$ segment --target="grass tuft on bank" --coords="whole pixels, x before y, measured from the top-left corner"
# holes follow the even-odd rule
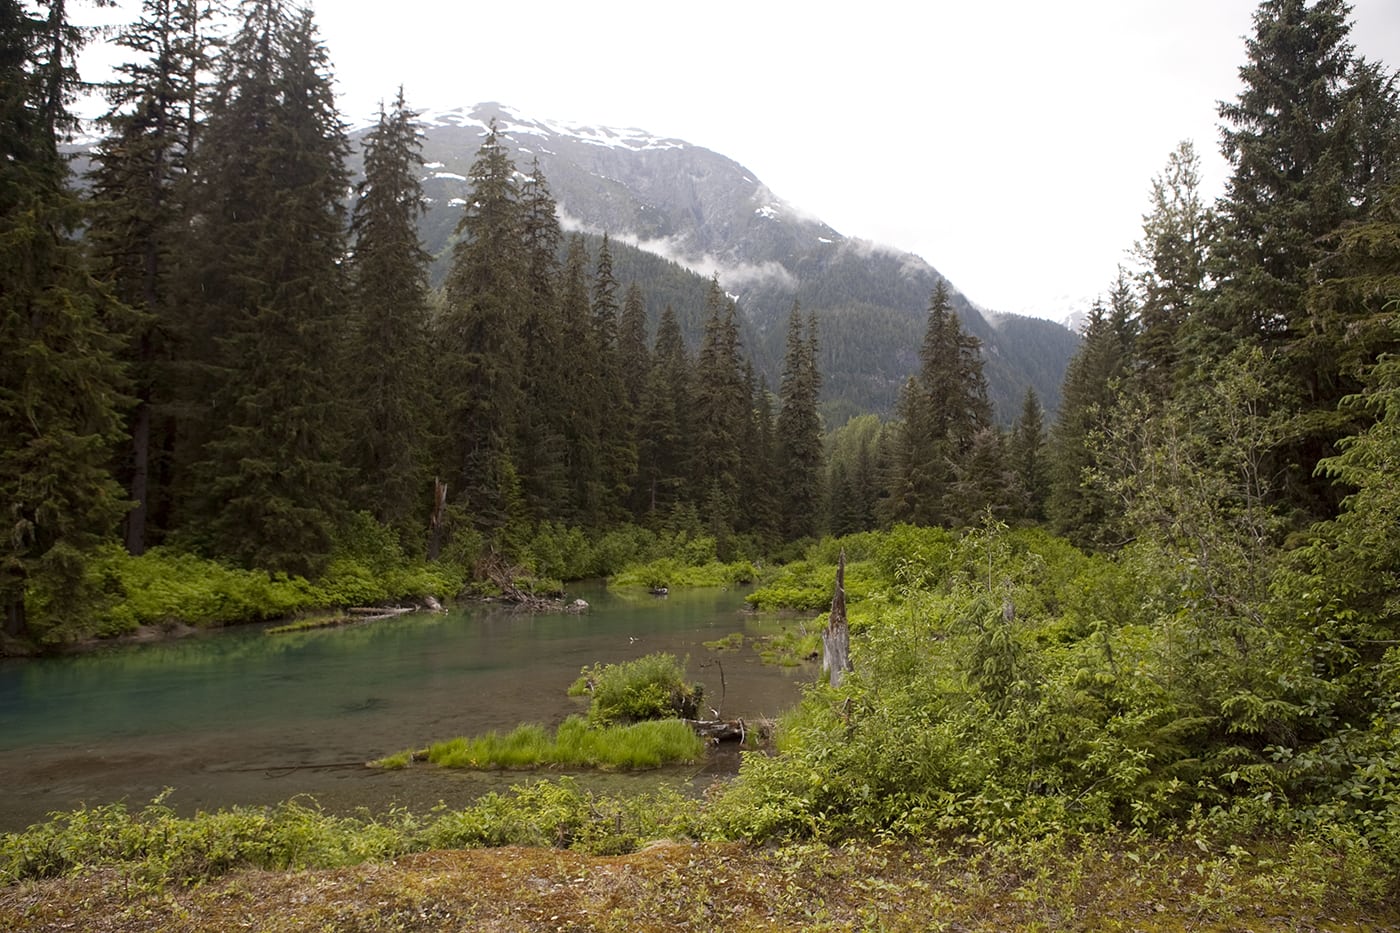
[[[570,717],[551,735],[543,726],[526,723],[505,735],[492,731],[478,737],[460,737],[434,744],[427,749],[426,761],[442,767],[484,770],[565,767],[595,768],[607,770],[643,770],[670,764],[695,762],[704,756],[704,743],[686,723],[674,719],[640,722],[624,726],[591,727],[582,717]],[[415,757],[412,752],[403,752],[372,763],[387,770],[407,767]]]

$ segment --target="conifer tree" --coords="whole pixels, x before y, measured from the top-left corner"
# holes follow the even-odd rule
[[[738,520],[739,489],[742,467],[742,441],[749,418],[750,391],[744,377],[735,304],[721,289],[717,279],[712,279],[706,303],[706,318],[693,395],[695,436],[692,481],[706,521],[716,539],[722,558],[726,558],[731,536]]]
[[[780,534],[789,541],[816,535],[819,529],[821,470],[823,465],[822,426],[818,408],[820,389],[817,324],[814,316],[804,319],[798,304],[794,303],[789,318],[780,389],[780,407],[777,421],[775,462],[780,510]]]
[[[1000,431],[989,425],[975,433],[967,450],[954,465],[954,477],[945,495],[942,509],[946,522],[954,527],[967,527],[976,524],[980,515],[1003,521],[1015,511],[1017,498],[1016,475],[1008,468],[1004,439]]]
[[[647,338],[647,320],[645,299],[640,285],[632,281],[626,292],[620,317],[618,338],[620,371],[624,396],[627,402],[627,419],[626,431],[630,441],[633,458],[632,474],[629,479],[629,510],[634,519],[640,519],[648,510],[650,498],[640,478],[642,437],[642,418],[647,405],[647,395],[653,366]]]
[[[521,326],[524,398],[517,439],[522,491],[536,518],[555,518],[567,513],[569,506],[566,367],[559,364],[565,357],[559,293],[561,231],[554,199],[537,159],[521,186],[524,245],[527,257],[526,278],[527,302]]]
[[[1097,465],[1092,438],[1108,424],[1131,353],[1132,333],[1129,317],[1132,307],[1121,293],[1111,310],[1096,302],[1087,319],[1080,348],[1070,363],[1064,380],[1061,404],[1047,447],[1050,486],[1046,509],[1055,530],[1083,548],[1103,542],[1110,533],[1109,524],[1115,512],[1104,489],[1092,481],[1090,473]]]
[[[613,272],[612,257],[608,237],[604,235],[599,251],[592,288],[592,320],[596,360],[597,388],[603,415],[599,422],[601,479],[603,496],[599,518],[603,524],[619,521],[623,516],[625,506],[630,500],[630,490],[635,477],[637,456],[633,431],[633,414],[624,379],[618,336],[620,310],[617,301],[617,283]]]
[[[1022,409],[1013,427],[1007,450],[1008,466],[1014,478],[1015,498],[1015,513],[1020,517],[1036,523],[1044,519],[1049,482],[1045,453],[1046,439],[1043,410],[1033,388],[1027,388]]]
[[[778,486],[778,475],[774,465],[775,447],[772,395],[765,381],[755,375],[751,362],[744,360],[744,377],[749,392],[748,415],[742,442],[738,521],[735,529],[750,535],[764,546],[771,546],[781,535],[781,520]]]
[[[381,108],[378,123],[364,138],[364,179],[359,183],[352,211],[351,232],[354,239],[350,265],[352,314],[346,358],[346,380],[351,393],[352,426],[347,458],[355,472],[355,504],[405,536],[427,525],[422,514],[429,477],[425,463],[430,393],[425,362],[428,358],[428,268],[431,258],[420,244],[416,225],[425,208],[420,178],[423,163],[415,113],[407,107],[401,87],[390,111]]]
[[[344,164],[349,145],[336,109],[329,63],[309,12],[291,9],[279,0],[247,0],[241,7],[242,25],[222,57],[203,141],[196,155],[196,237],[191,244],[190,345],[207,378],[197,387],[208,399],[192,498],[198,509],[185,516],[186,527],[216,553],[252,567],[314,574],[328,557],[333,527],[343,509],[342,413],[338,367],[345,310],[344,256],[346,252],[344,194],[350,184]]]
[[[1221,104],[1223,151],[1233,167],[1221,205],[1221,237],[1212,257],[1212,273],[1218,282],[1204,339],[1215,333],[1262,346],[1278,363],[1276,398],[1295,398],[1300,408],[1291,434],[1273,454],[1274,468],[1286,476],[1281,498],[1304,517],[1319,518],[1335,513],[1337,491],[1315,473],[1315,463],[1334,452],[1337,439],[1336,403],[1358,386],[1354,376],[1337,369],[1352,330],[1346,315],[1315,316],[1305,297],[1318,276],[1330,236],[1369,213],[1400,162],[1400,113],[1394,76],[1357,57],[1350,43],[1349,6],[1342,0],[1265,0],[1255,13],[1255,32],[1247,41],[1247,62],[1240,70],[1243,88],[1236,101]],[[1227,338],[1212,355],[1220,359],[1233,346]]]
[[[560,407],[566,416],[563,423],[569,492],[567,517],[572,521],[595,527],[601,524],[606,499],[603,475],[602,424],[607,412],[603,409],[599,361],[589,293],[587,248],[580,234],[570,239],[559,291],[561,344],[569,349],[570,361],[560,372],[564,391]]]
[[[689,416],[691,412],[691,366],[675,310],[668,304],[661,314],[653,351],[653,360],[638,433],[639,466],[638,471],[638,490],[644,499],[644,513],[651,515],[665,514],[688,499],[692,426]]]
[[[1263,0],[1254,16],[1255,33],[1246,42],[1248,62],[1239,69],[1244,87],[1236,101],[1221,103],[1222,150],[1233,168],[1221,206],[1222,234],[1213,255],[1213,274],[1221,282],[1212,316],[1216,328],[1240,338],[1268,341],[1287,340],[1305,328],[1302,297],[1309,270],[1320,256],[1322,239],[1369,207],[1377,177],[1397,154],[1393,88],[1367,79],[1375,75],[1353,56],[1346,0]],[[1366,112],[1379,123],[1358,125],[1353,117]]]
[[[112,449],[122,436],[123,379],[116,357],[120,344],[109,328],[124,311],[87,276],[74,234],[79,222],[78,201],[67,184],[67,166],[57,147],[74,123],[65,106],[78,85],[72,60],[81,35],[68,23],[62,1],[33,6],[10,0],[0,0],[0,499],[5,505],[5,531],[0,558],[0,600],[5,634],[23,637],[32,634],[24,594],[33,574],[43,570],[72,592],[81,585],[84,549],[113,532],[126,506],[122,491],[108,471]]]
[[[895,472],[891,495],[891,519],[931,525],[944,524],[949,520],[946,497],[954,481],[958,464],[971,449],[978,434],[991,426],[991,410],[980,352],[980,342],[963,330],[952,308],[946,283],[940,280],[931,298],[928,323],[920,354],[921,365],[918,378],[907,383],[900,399],[898,413],[903,425],[893,468]]]
[[[133,504],[126,520],[125,542],[134,555],[145,551],[148,526],[155,522],[157,534],[168,519],[169,463],[156,454],[174,442],[169,391],[177,315],[176,273],[186,231],[189,160],[198,125],[198,109],[204,89],[198,74],[207,63],[210,40],[203,31],[210,9],[194,0],[144,0],[138,19],[119,33],[113,43],[141,57],[116,67],[123,79],[106,87],[112,108],[104,120],[109,135],[93,152],[89,239],[96,273],[122,302],[135,311],[125,355],[137,400],[129,416],[130,449],[122,464]]]
[[[1142,295],[1138,336],[1134,345],[1135,379],[1151,397],[1160,400],[1169,395],[1180,368],[1181,354],[1179,332],[1192,313],[1199,309],[1206,284],[1206,260],[1213,217],[1200,192],[1199,159],[1190,141],[1182,141],[1170,155],[1165,171],[1152,180],[1151,211],[1143,217],[1143,236],[1134,246],[1133,255],[1142,266],[1137,281]]]
[[[512,485],[518,483],[515,444],[523,400],[522,341],[519,329],[528,295],[521,201],[513,165],[493,120],[469,173],[472,192],[456,231],[458,237],[446,286],[446,304],[441,323],[445,365],[442,388],[447,421],[445,464],[472,522],[485,531],[500,530],[510,521]]]

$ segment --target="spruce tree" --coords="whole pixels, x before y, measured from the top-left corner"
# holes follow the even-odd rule
[[[643,500],[643,513],[653,516],[665,515],[689,498],[690,455],[692,434],[691,407],[691,366],[675,310],[668,304],[661,314],[652,355],[653,359],[638,431],[638,490]]]
[[[921,366],[917,379],[907,383],[899,399],[898,414],[903,425],[897,446],[890,503],[892,520],[932,525],[946,524],[950,518],[945,505],[959,465],[981,431],[991,427],[991,410],[980,351],[980,341],[965,332],[952,308],[946,283],[940,280],[931,298],[928,323],[920,353]]]
[[[169,519],[169,459],[159,455],[175,441],[169,392],[179,300],[176,275],[187,232],[189,159],[197,131],[200,100],[204,90],[198,74],[207,64],[210,40],[203,32],[209,9],[193,0],[144,0],[138,19],[119,33],[113,43],[140,57],[116,67],[122,79],[105,88],[112,108],[104,119],[108,134],[92,154],[89,242],[96,273],[122,302],[135,311],[125,353],[137,400],[129,416],[130,445],[121,465],[133,504],[126,521],[125,540],[130,553],[144,552],[150,525],[158,536]]]
[[[1161,401],[1168,396],[1179,373],[1182,354],[1180,332],[1187,320],[1200,307],[1206,284],[1206,263],[1213,216],[1200,191],[1199,160],[1191,143],[1183,140],[1171,154],[1165,171],[1152,180],[1151,211],[1143,217],[1143,237],[1134,245],[1133,254],[1142,267],[1136,279],[1142,296],[1138,336],[1134,347],[1135,367],[1134,378],[1151,397]]]
[[[817,323],[814,317],[804,320],[800,306],[795,302],[789,318],[780,389],[780,406],[776,429],[775,469],[777,473],[780,511],[780,534],[789,541],[816,535],[819,529],[821,471],[823,464],[823,431],[819,412],[820,376],[817,365],[818,347]]]
[[[1091,310],[1083,332],[1081,347],[1069,364],[1064,380],[1060,407],[1047,447],[1050,486],[1046,509],[1055,530],[1083,548],[1105,542],[1112,533],[1110,526],[1115,510],[1102,486],[1092,481],[1091,473],[1097,466],[1093,437],[1102,431],[1113,411],[1132,348],[1131,305],[1121,299],[1109,310],[1097,301]]]
[[[78,87],[72,59],[81,36],[68,22],[61,1],[40,6],[0,0],[0,479],[0,500],[6,504],[4,546],[0,556],[0,600],[5,634],[22,637],[32,635],[24,595],[33,576],[43,570],[62,591],[75,592],[82,584],[83,550],[112,533],[126,508],[123,492],[108,470],[113,447],[122,438],[123,377],[116,357],[121,343],[111,331],[125,311],[87,275],[74,233],[80,220],[77,199],[67,183],[67,166],[57,147],[74,123],[65,106]]]
[[[744,374],[740,348],[736,306],[713,278],[706,301],[706,317],[701,350],[697,363],[693,398],[695,439],[692,462],[692,481],[706,523],[712,532],[723,557],[727,557],[732,534],[738,522],[742,465],[742,442],[749,419],[750,392]]]
[[[416,226],[425,209],[420,178],[423,163],[415,113],[407,107],[401,87],[390,111],[381,108],[377,124],[364,138],[364,179],[358,184],[350,222],[353,241],[350,266],[352,316],[346,355],[346,381],[350,391],[352,428],[347,460],[355,472],[354,503],[408,538],[426,526],[424,511],[429,478],[425,463],[429,417],[428,268],[431,258],[420,244]]]
[[[456,230],[457,238],[446,286],[446,304],[441,322],[440,342],[445,352],[442,385],[446,422],[445,467],[472,522],[486,532],[502,529],[510,519],[512,487],[517,481],[515,444],[523,401],[522,342],[520,327],[528,294],[526,279],[528,264],[523,238],[523,216],[515,169],[493,120],[469,173],[471,196]]]
[[[523,359],[523,402],[518,430],[517,445],[523,493],[536,519],[555,519],[569,511],[567,366],[560,364],[566,357],[559,296],[561,229],[554,200],[537,158],[521,186],[523,237],[526,254],[526,305],[520,327]]]
[[[185,516],[186,527],[216,554],[252,567],[315,574],[328,558],[334,526],[343,509],[341,339],[344,330],[346,226],[343,198],[350,182],[344,165],[349,146],[335,106],[330,64],[309,12],[291,9],[278,0],[248,0],[241,6],[242,24],[222,58],[202,144],[196,154],[195,239],[192,243],[191,346],[203,366],[208,403],[192,494],[195,510]]]
[[[632,473],[629,479],[629,511],[634,519],[640,519],[649,509],[649,496],[641,479],[642,420],[648,401],[647,396],[653,367],[647,336],[647,318],[645,298],[640,285],[632,281],[626,292],[619,321],[618,354],[623,392],[627,405],[627,431],[633,457]]]
[[[1240,70],[1243,88],[1236,101],[1221,104],[1222,149],[1233,168],[1221,206],[1221,236],[1212,257],[1212,273],[1218,282],[1202,339],[1219,359],[1239,340],[1260,345],[1278,364],[1276,398],[1298,399],[1292,434],[1273,454],[1273,469],[1286,476],[1281,499],[1305,519],[1330,516],[1337,508],[1336,491],[1314,472],[1317,461],[1334,453],[1338,423],[1333,414],[1340,399],[1357,388],[1355,376],[1338,370],[1352,329],[1347,315],[1314,315],[1306,292],[1319,277],[1330,236],[1369,213],[1400,162],[1400,113],[1394,77],[1357,57],[1350,43],[1349,6],[1342,0],[1265,0],[1255,13],[1255,32],[1247,41],[1247,62]]]
[[[599,367],[601,356],[597,348],[589,291],[588,253],[582,235],[575,235],[570,240],[559,288],[561,345],[569,349],[568,363],[560,368],[564,392],[561,400],[569,490],[567,519],[593,527],[601,524],[606,502],[602,445],[603,422],[607,414],[603,404]]]
[[[772,395],[765,380],[757,378],[750,360],[744,360],[744,378],[749,391],[748,416],[742,441],[737,530],[751,536],[765,549],[781,537],[781,519],[777,472],[775,468],[775,445]]]
[[[618,337],[620,309],[617,300],[618,284],[613,272],[612,257],[608,237],[604,235],[599,251],[592,288],[592,317],[597,385],[603,416],[599,423],[601,480],[603,497],[598,518],[603,525],[617,522],[624,516],[636,470],[637,456],[633,431],[633,412],[625,381]]]
[[[1033,388],[1027,388],[1022,409],[1013,427],[1007,449],[1008,467],[1014,479],[1014,512],[1018,517],[1037,522],[1044,519],[1049,486],[1049,480],[1045,452],[1046,439],[1043,410]]]

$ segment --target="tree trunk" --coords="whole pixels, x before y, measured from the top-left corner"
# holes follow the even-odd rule
[[[10,601],[6,607],[3,628],[4,634],[17,638],[26,638],[29,634],[22,590],[20,595]]]
[[[130,492],[134,505],[127,517],[125,542],[128,553],[139,557],[145,550],[146,521],[148,516],[151,419],[151,409],[149,400],[144,398],[138,402],[132,426],[132,446],[133,456]]]
[[[447,495],[447,485],[435,477],[434,482],[434,501],[430,519],[430,531],[427,556],[428,561],[435,561],[439,558],[445,515]]]
[[[823,649],[823,671],[828,674],[831,686],[839,687],[844,679],[845,674],[853,670],[849,654],[849,626],[847,621],[844,588],[845,555],[843,548],[840,553],[831,610],[828,624],[822,635]]]

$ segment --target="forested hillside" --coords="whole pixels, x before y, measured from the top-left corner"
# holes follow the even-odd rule
[[[470,196],[467,175],[489,124],[495,121],[500,142],[522,171],[536,167],[548,177],[566,229],[586,234],[596,254],[596,238],[609,233],[618,260],[636,249],[674,261],[659,265],[641,255],[618,280],[639,283],[655,310],[672,303],[689,338],[697,342],[706,281],[712,272],[737,303],[744,345],[759,375],[774,384],[779,380],[786,317],[794,302],[817,316],[831,346],[848,334],[850,319],[870,317],[873,324],[839,357],[825,356],[823,399],[833,412],[874,411],[889,417],[901,384],[916,367],[915,353],[929,296],[942,275],[921,257],[843,235],[785,203],[745,167],[720,154],[682,140],[654,137],[640,130],[575,125],[529,117],[495,102],[422,115],[423,185],[428,208],[419,220],[422,240],[436,258],[431,271],[435,284],[447,276],[453,231]],[[1065,365],[1077,346],[1077,336],[1058,324],[980,310],[948,282],[952,307],[985,348],[989,392],[999,423],[1009,425],[1028,387],[1054,412]],[[704,269],[689,286],[689,303],[676,290],[676,271]]]

